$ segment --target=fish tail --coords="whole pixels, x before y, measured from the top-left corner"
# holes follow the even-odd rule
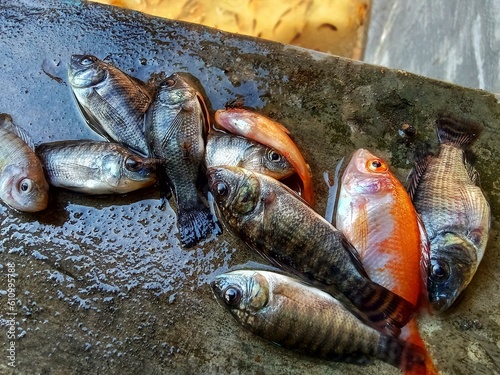
[[[398,336],[402,327],[403,327],[409,322],[416,310],[416,306],[382,286],[367,279],[365,286],[359,289],[360,295],[358,295],[356,306],[360,309],[374,326],[381,331],[393,335]]]
[[[432,360],[432,359],[425,346],[425,344],[419,332],[418,323],[414,317],[403,329],[400,338],[408,342],[421,348],[425,353],[425,365],[426,375],[438,375],[438,372]],[[417,368],[405,371],[405,375],[419,375],[421,370]]]
[[[449,144],[460,148],[465,149],[472,145],[479,137],[483,130],[483,126],[478,122],[461,118],[451,114],[443,114],[436,120],[438,137],[441,144]]]
[[[389,335],[382,334],[379,340],[377,350],[376,357],[402,370],[405,374],[420,375],[427,375],[427,368],[426,364],[427,354],[423,348],[410,342],[399,339]]]
[[[200,200],[195,206],[186,209],[186,208],[181,209],[179,205],[178,220],[179,232],[183,246],[187,247],[191,247],[195,245],[200,241],[205,238],[212,232],[216,235],[220,233],[220,227],[216,219],[212,215],[209,208],[204,205]]]

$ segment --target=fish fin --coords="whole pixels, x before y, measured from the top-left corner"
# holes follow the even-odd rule
[[[83,118],[86,123],[92,130],[105,139],[109,141],[114,141],[112,137],[106,132],[98,120],[93,113],[80,103],[78,99],[74,93],[73,94],[74,98],[78,108]],[[95,99],[95,95],[99,96],[98,92],[93,91],[89,96],[89,100]]]
[[[426,362],[427,356],[425,349],[418,345],[388,335],[382,334],[379,340],[377,351],[375,357],[397,367],[407,374],[409,372],[413,375],[423,375],[427,374]]]
[[[162,148],[166,148],[168,143],[170,139],[180,132],[181,129],[184,123],[184,117],[183,119],[184,110],[180,110],[176,115],[175,117],[170,123],[164,134],[164,135],[161,141]]]
[[[188,248],[193,246],[206,237],[212,232],[218,228],[209,208],[204,205],[200,200],[197,205],[188,209],[181,209],[178,205],[178,222],[180,235],[183,246]]]
[[[325,183],[326,183],[329,191],[328,196],[327,207],[325,213],[325,219],[333,224],[333,218],[335,217],[335,213],[338,203],[338,192],[340,184],[340,180],[339,173],[345,157],[342,157],[335,168],[335,172],[333,180],[333,185],[330,179],[329,172],[325,171],[323,175]]]
[[[8,114],[2,113],[0,116],[0,126],[6,129],[10,132],[18,136],[33,150],[35,149],[34,143],[31,137],[26,130],[17,125],[13,123],[12,117]]]
[[[414,167],[410,172],[406,180],[407,190],[409,196],[412,202],[414,198],[419,185],[430,162],[434,156],[429,150],[429,147],[426,145],[421,148],[416,150],[415,155]]]
[[[366,278],[369,279],[369,277],[363,266],[359,253],[357,250],[351,243],[343,233],[339,231],[341,235],[340,240],[342,244],[341,246],[345,249],[353,262],[359,273]]]
[[[428,270],[430,259],[430,245],[423,221],[421,217],[418,213],[415,213],[417,217],[417,221],[420,237],[420,273],[422,282],[421,285],[421,289],[419,297],[419,306],[428,306],[429,302],[428,300],[427,285]]]
[[[491,210],[489,204],[484,197],[484,196],[478,187],[473,187],[461,186],[458,193],[460,195],[465,207],[464,211],[467,216],[467,222],[468,228],[472,229],[467,234],[467,236],[478,249],[483,249],[482,242],[486,240],[488,236],[484,232],[488,232],[491,226]],[[478,254],[478,263],[481,259],[483,254]]]
[[[483,126],[478,122],[464,119],[449,113],[444,113],[439,116],[436,122],[437,126],[437,133],[440,144],[449,144],[464,149],[472,145],[480,136],[483,130]]]

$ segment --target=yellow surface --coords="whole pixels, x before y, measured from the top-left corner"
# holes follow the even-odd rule
[[[93,0],[98,2],[132,9],[162,17],[197,23],[227,31],[273,40],[357,59],[361,59],[364,46],[370,7],[373,0],[285,0],[281,1],[273,0],[220,0],[216,1],[198,0]]]

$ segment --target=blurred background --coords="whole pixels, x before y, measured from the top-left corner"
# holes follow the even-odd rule
[[[235,33],[268,39],[375,64],[408,71],[430,77],[455,83],[464,86],[483,89],[495,93],[500,93],[500,0],[485,0],[478,2],[466,0],[442,0],[438,1],[418,0],[287,0],[259,0],[94,0],[102,3],[129,8],[161,17],[197,23]]]

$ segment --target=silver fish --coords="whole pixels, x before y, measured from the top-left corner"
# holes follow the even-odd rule
[[[278,181],[268,176],[236,167],[212,167],[207,170],[209,187],[214,197],[220,216],[225,224],[252,249],[276,265],[289,271],[349,304],[361,314],[375,327],[396,334],[408,321],[416,309],[410,303],[370,280],[362,266],[356,250],[342,233],[324,219],[291,190]]]
[[[49,185],[45,179],[41,163],[30,146],[27,142],[31,143],[27,135],[23,130],[12,123],[12,118],[8,115],[0,113],[0,197],[5,203],[14,208],[21,211],[34,212],[42,210],[46,208],[48,203],[48,195]]]
[[[413,171],[409,177],[410,182],[409,193],[417,211],[422,217],[430,242],[430,264],[428,270],[427,290],[430,304],[435,311],[442,312],[448,309],[470,282],[484,254],[489,234],[491,215],[489,205],[478,184],[478,173],[468,160],[465,152],[481,134],[482,126],[478,123],[456,118],[447,114],[437,120],[437,130],[440,147],[438,155],[422,155],[416,162]]]
[[[211,285],[216,297],[230,312],[238,322],[255,334],[281,346],[324,359],[362,364],[366,364],[374,358],[384,361],[405,371],[413,370],[417,373],[424,373],[425,367],[425,353],[420,347],[380,332],[366,325],[334,298],[321,290],[305,285],[290,277],[280,274],[266,271],[238,270],[217,276]]]
[[[144,133],[144,115],[153,97],[144,83],[124,73],[112,65],[98,59],[91,55],[72,55],[68,73],[70,84],[80,110],[88,125],[100,135],[109,140],[118,142],[146,156],[148,151]]]
[[[51,185],[87,194],[98,194],[127,193],[151,185],[157,180],[153,170],[156,160],[144,158],[115,143],[90,141],[59,141],[42,144],[36,147],[36,152],[43,164],[46,176]]]
[[[293,174],[295,170],[290,162],[281,154],[272,148],[246,138],[222,132],[214,131],[208,134],[206,148],[205,162],[207,167],[226,165],[238,166],[247,169],[262,173],[277,179],[283,179]]]
[[[204,111],[204,106],[198,93],[188,82],[177,74],[173,74],[160,83],[154,100],[146,115],[146,124],[145,131],[149,146],[150,155],[164,160],[164,168],[158,168],[157,172],[164,198],[170,188],[176,199],[178,215],[178,223],[181,240],[184,246],[189,247],[194,245],[218,228],[210,211],[197,190],[197,183],[203,163],[205,148],[204,136],[206,129],[206,119]]]

